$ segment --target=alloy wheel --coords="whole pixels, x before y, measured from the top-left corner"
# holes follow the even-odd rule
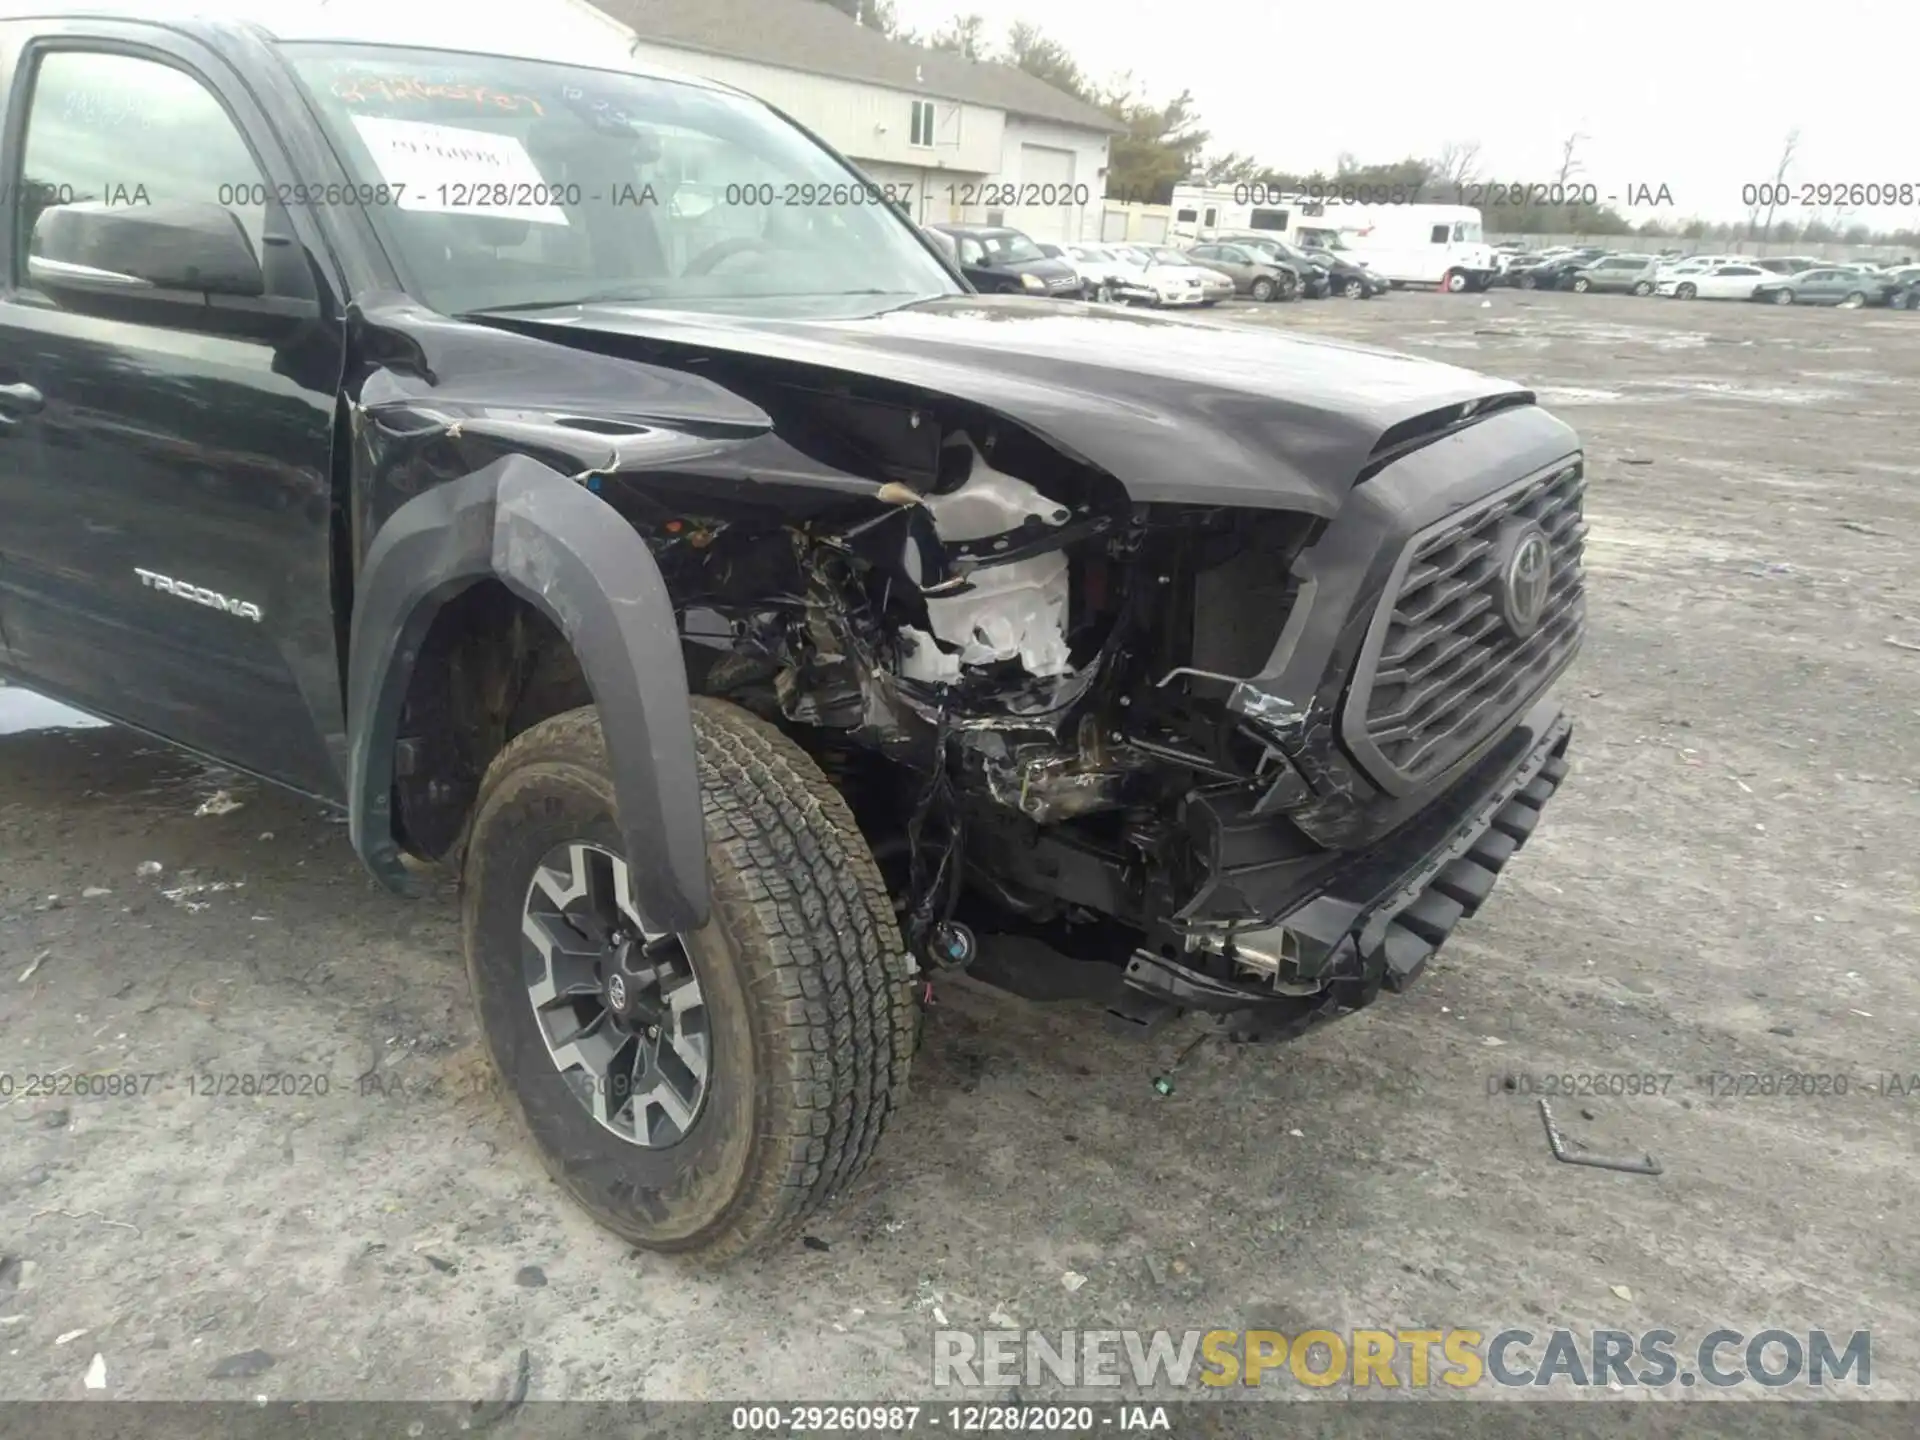
[[[648,934],[633,903],[630,870],[622,857],[591,843],[555,845],[536,868],[523,902],[523,972],[529,1001],[552,1060],[569,1088],[598,1123],[621,1139],[643,1148],[663,1148],[683,1139],[700,1115],[712,1074],[711,1035],[701,988],[690,955],[679,936]]]

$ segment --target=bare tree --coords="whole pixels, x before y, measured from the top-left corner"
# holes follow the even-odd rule
[[[1774,217],[1779,197],[1784,185],[1784,178],[1796,154],[1800,136],[1800,129],[1796,126],[1787,133],[1770,189],[1766,209],[1766,227],[1761,239],[1771,239]]]
[[[1475,140],[1463,142],[1451,141],[1444,144],[1432,163],[1434,178],[1457,190],[1475,180],[1479,173],[1480,142]]]
[[[1578,156],[1578,147],[1590,137],[1577,131],[1568,136],[1563,143],[1561,162],[1557,176],[1557,183],[1564,189],[1568,182],[1581,173],[1584,167]]]

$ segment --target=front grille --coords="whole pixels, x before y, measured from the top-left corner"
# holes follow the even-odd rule
[[[1382,604],[1384,630],[1369,674],[1364,661],[1355,683],[1364,699],[1362,756],[1387,769],[1402,785],[1423,781],[1443,771],[1484,741],[1549,683],[1577,649],[1585,621],[1582,554],[1585,534],[1583,466],[1578,463],[1530,482],[1414,536],[1399,586]],[[1548,594],[1537,629],[1520,639],[1501,617],[1499,552],[1502,535],[1512,521],[1531,521],[1545,533],[1551,558]]]

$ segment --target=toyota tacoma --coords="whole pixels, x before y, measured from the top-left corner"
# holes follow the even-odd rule
[[[554,1176],[595,1218],[638,1245],[723,1260],[779,1237],[861,1171],[905,1095],[920,1005],[936,972],[964,967],[1013,987],[1058,966],[1119,1026],[1197,1013],[1238,1039],[1288,1038],[1405,987],[1488,893],[1565,775],[1570,723],[1549,693],[1583,637],[1583,456],[1576,436],[1523,389],[1440,363],[1245,327],[974,291],[893,196],[778,111],[733,89],[639,67],[597,25],[468,16],[455,38],[388,5],[287,3],[257,18],[92,9],[0,20],[6,217],[0,239],[0,671],[31,688],[343,808],[356,852],[385,886],[415,894],[438,866],[459,875],[466,959],[484,1041]]]

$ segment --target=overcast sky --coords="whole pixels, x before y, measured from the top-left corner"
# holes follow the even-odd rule
[[[1283,170],[1331,169],[1342,150],[1369,161],[1433,154],[1448,140],[1481,142],[1483,179],[1551,182],[1565,137],[1582,132],[1583,178],[1624,203],[1629,185],[1669,186],[1676,217],[1745,218],[1742,184],[1772,179],[1787,131],[1797,125],[1803,134],[1790,180],[1920,184],[1920,7],[1907,0],[1836,0],[1785,9],[1681,3],[1410,4],[1395,0],[1363,4],[1191,4],[1168,0],[895,0],[902,26],[934,32],[960,10],[981,13],[997,46],[1014,20],[1027,19],[1064,44],[1097,79],[1129,70],[1159,99],[1190,88],[1216,150],[1248,150]],[[1920,216],[1918,205],[1842,217],[1880,228]]]

